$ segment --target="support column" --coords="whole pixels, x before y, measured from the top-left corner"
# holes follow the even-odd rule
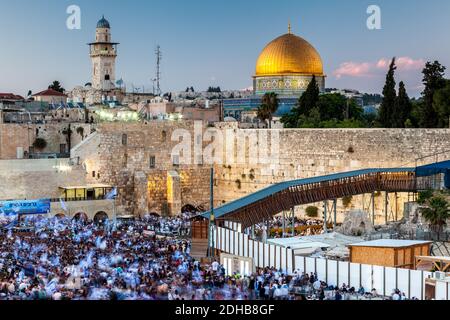
[[[327,213],[328,201],[324,201],[324,224],[323,229],[324,227],[324,233],[328,233],[327,226]]]
[[[374,227],[375,225],[375,194],[373,191],[371,196],[372,210],[372,221]]]
[[[283,232],[282,230],[283,234],[283,238],[287,237],[286,236],[286,213],[284,210],[282,213],[282,218]]]
[[[397,223],[398,219],[398,194],[399,193],[395,192],[395,220]]]
[[[337,227],[337,199],[335,199],[334,198],[333,203],[334,218],[333,225],[334,229],[338,228]]]
[[[389,194],[386,190],[385,195],[385,223],[387,226],[388,222],[388,200]]]
[[[291,220],[292,222],[291,221],[292,225],[292,237],[296,236],[295,235],[295,208],[292,208],[291,211],[292,216]]]
[[[255,238],[255,228],[253,224],[251,227],[251,234],[253,241]]]

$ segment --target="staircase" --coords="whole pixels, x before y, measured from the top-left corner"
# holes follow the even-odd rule
[[[191,249],[190,253],[191,257],[197,260],[201,260],[206,257],[207,257],[208,247],[208,239],[195,239],[195,238],[191,240]]]

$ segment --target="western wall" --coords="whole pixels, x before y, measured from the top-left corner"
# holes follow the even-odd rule
[[[99,125],[96,132],[72,150],[72,158],[79,158],[86,170],[87,181],[91,183],[106,183],[119,186],[119,210],[137,215],[153,212],[161,214],[177,214],[186,204],[202,209],[209,209],[209,182],[211,165],[206,160],[208,151],[215,158],[225,160],[215,164],[214,202],[217,206],[249,194],[277,182],[367,168],[398,167],[413,167],[417,165],[450,159],[450,129],[325,129],[259,130],[241,130],[231,124],[218,124],[214,133],[208,133],[212,128],[203,128],[199,130],[193,122],[154,122],[146,124],[126,124],[112,123]],[[354,197],[349,204],[338,203],[338,220],[343,220],[343,214],[352,208],[369,208],[370,195]],[[399,193],[396,201],[391,194],[388,203],[390,215],[402,218],[403,204],[413,196]],[[227,137],[231,133],[243,136],[243,140],[235,140],[235,149],[227,149],[227,143],[211,148],[218,137]],[[377,222],[384,221],[384,197],[377,193],[375,204]],[[245,154],[245,161],[225,161],[230,155]],[[253,153],[267,142],[270,152],[259,154]],[[181,141],[190,141],[190,148],[178,148]],[[173,150],[181,150],[175,162],[171,154]],[[298,215],[304,214],[304,208],[295,208]],[[189,163],[179,162],[180,158],[190,159]],[[203,154],[199,157],[195,150],[202,150]],[[323,204],[314,204],[320,208]]]

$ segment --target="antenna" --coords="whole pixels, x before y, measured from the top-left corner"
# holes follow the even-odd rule
[[[156,56],[156,77],[157,89],[156,87],[157,92],[156,92],[160,97],[161,93],[160,83],[161,77],[161,72],[160,65],[161,67],[162,54],[160,46],[158,45],[155,52]]]

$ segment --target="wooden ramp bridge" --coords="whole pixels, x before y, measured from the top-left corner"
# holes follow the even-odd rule
[[[423,190],[436,189],[442,187],[442,182],[438,185],[436,177],[443,175],[445,187],[450,189],[450,160],[414,168],[366,169],[343,173],[334,174],[279,183],[275,184],[237,200],[224,205],[213,210],[216,223],[220,224],[225,221],[240,223],[244,229],[263,222],[282,212],[291,210],[296,206],[309,204],[363,194],[368,194],[382,191],[389,192],[417,192]],[[207,211],[200,216],[209,220],[211,215],[211,211]]]

